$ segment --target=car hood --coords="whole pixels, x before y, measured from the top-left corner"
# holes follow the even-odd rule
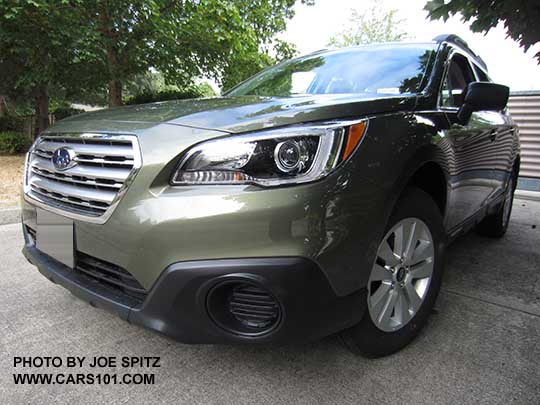
[[[147,104],[106,109],[79,115],[60,121],[52,130],[102,131],[111,130],[119,131],[144,129],[163,123],[203,129],[208,129],[231,133],[237,133],[300,123],[343,118],[356,118],[377,113],[385,113],[414,108],[416,96],[404,96],[378,97],[358,95],[308,95],[282,98],[250,96],[209,98],[167,101]]]

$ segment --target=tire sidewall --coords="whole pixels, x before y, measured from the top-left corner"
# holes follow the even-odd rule
[[[513,205],[514,194],[517,183],[517,173],[514,171],[507,185],[507,189],[505,191],[503,201],[499,203],[495,212],[485,217],[478,225],[476,229],[480,235],[493,238],[500,238],[504,236],[509,226]],[[511,193],[510,206],[508,216],[505,216],[506,196],[509,191]]]
[[[505,195],[505,199],[501,207],[501,218],[503,233],[505,233],[509,225],[513,207],[514,194],[515,188],[515,179],[513,174],[509,181]],[[506,193],[512,193],[509,202],[509,208],[508,213],[509,214],[505,215],[505,211],[507,203],[506,197]]]

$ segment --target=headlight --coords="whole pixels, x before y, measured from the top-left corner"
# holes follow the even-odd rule
[[[204,142],[190,149],[181,157],[180,162],[171,179],[171,185],[218,184],[254,184],[266,187],[310,182],[324,177],[350,156],[362,139],[367,126],[367,120],[333,123],[317,125],[298,126],[258,132],[251,134],[228,137]]]

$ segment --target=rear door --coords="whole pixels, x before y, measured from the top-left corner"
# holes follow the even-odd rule
[[[450,229],[460,224],[471,217],[483,207],[492,196],[495,190],[493,179],[493,166],[498,158],[494,147],[497,137],[498,127],[502,122],[499,114],[491,112],[474,112],[468,124],[462,125],[458,122],[457,113],[463,102],[463,98],[468,84],[477,80],[467,56],[455,49],[449,55],[444,79],[439,99],[439,108],[445,112],[450,123],[450,128],[445,131],[446,144],[450,147],[452,158],[449,165],[451,188],[449,197],[450,201],[447,225]]]

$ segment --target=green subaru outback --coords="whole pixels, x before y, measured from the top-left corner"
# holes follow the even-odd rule
[[[27,155],[22,215],[26,257],[43,275],[94,306],[113,311],[126,320],[188,343],[276,343],[303,342],[342,332],[350,347],[370,357],[392,353],[410,342],[426,322],[441,286],[445,248],[449,241],[474,227],[485,235],[502,236],[507,228],[519,167],[519,141],[516,127],[506,110],[509,88],[491,82],[484,62],[457,36],[444,36],[427,43],[391,43],[320,52],[278,64],[245,81],[221,97],[156,103],[103,110],[63,120],[42,133]]]

